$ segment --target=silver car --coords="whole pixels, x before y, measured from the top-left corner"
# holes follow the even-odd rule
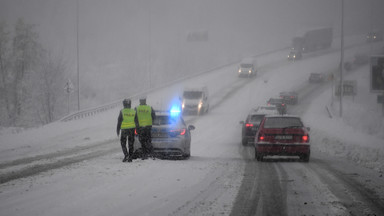
[[[152,144],[154,152],[155,157],[158,157],[162,158],[167,157],[176,157],[185,159],[189,158],[191,153],[190,149],[191,145],[191,135],[190,131],[196,128],[192,125],[187,126],[180,112],[162,111],[156,111],[156,117],[153,122],[151,134],[152,136]],[[138,136],[136,136],[134,146],[134,155],[141,154],[141,144]]]

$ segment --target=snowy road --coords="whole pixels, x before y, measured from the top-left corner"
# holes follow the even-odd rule
[[[297,158],[280,158],[273,157],[266,159],[262,163],[254,160],[254,146],[244,146],[241,150],[244,160],[247,161],[244,178],[234,205],[231,215],[352,215],[380,215],[384,214],[384,201],[382,191],[384,188],[384,184],[380,175],[373,171],[368,174],[364,171],[357,169],[355,164],[351,164],[345,161],[314,151],[310,163],[303,163]],[[290,106],[289,112],[298,115],[306,111],[313,99],[330,86],[330,83],[303,86],[298,90],[300,101],[299,106]],[[316,138],[312,140],[312,146],[322,141]],[[374,187],[367,185],[367,182],[374,182]]]
[[[229,66],[218,71],[186,81],[148,96],[148,101],[155,106],[164,106],[164,101],[171,100],[177,95],[171,95],[186,86],[208,85],[211,95],[211,108],[209,113],[198,118],[187,116],[187,122],[196,126],[196,130],[192,131],[192,141],[191,158],[187,160],[135,160],[131,163],[121,163],[122,155],[118,140],[114,137],[118,108],[77,122],[52,124],[47,128],[24,132],[24,138],[29,137],[31,142],[14,138],[1,140],[13,140],[2,147],[0,162],[0,215],[261,215],[383,215],[384,182],[376,170],[359,167],[347,160],[323,153],[312,147],[312,159],[308,164],[289,159],[267,160],[263,163],[254,161],[254,152],[251,146],[242,146],[240,142],[241,128],[238,121],[243,120],[251,107],[264,104],[268,98],[286,90],[299,90],[299,106],[291,107],[289,111],[304,116],[304,123],[309,113],[314,112],[319,97],[327,89],[327,85],[307,86],[307,80],[310,72],[328,72],[334,70],[338,63],[337,53],[323,56],[314,56],[303,61],[288,63],[282,60],[275,64],[268,64],[254,80],[238,79],[235,72],[237,66]],[[326,136],[315,134],[312,138],[312,146],[320,144]],[[285,56],[285,52],[279,52],[268,58],[275,59]],[[312,134],[323,125],[310,125]],[[315,118],[326,118],[325,114]]]

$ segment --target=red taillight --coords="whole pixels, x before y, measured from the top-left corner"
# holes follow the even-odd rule
[[[265,137],[261,135],[260,137],[259,135],[259,141],[263,141],[265,138]]]
[[[303,135],[305,136],[302,136],[302,140],[305,142],[308,142],[309,137],[307,135]]]
[[[290,98],[294,98],[294,96],[290,96]]]
[[[184,128],[182,129],[170,130],[169,132],[175,136],[178,135],[185,135],[186,131],[186,129]]]
[[[135,130],[135,135],[138,135],[136,128]]]
[[[247,127],[253,127],[253,124],[251,124],[247,123],[246,126]]]
[[[180,135],[185,135],[186,131],[186,129],[182,129],[180,133]]]

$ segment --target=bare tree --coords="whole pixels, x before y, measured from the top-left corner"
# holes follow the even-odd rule
[[[11,91],[13,103],[12,121],[13,125],[17,119],[21,116],[25,98],[26,94],[29,93],[29,89],[26,88],[26,76],[30,74],[33,70],[41,56],[42,50],[41,46],[38,42],[38,34],[34,30],[35,26],[31,24],[27,24],[20,18],[15,25],[13,42],[12,45],[12,56],[13,60],[12,75],[12,81],[10,89]]]
[[[53,56],[50,52],[46,52],[41,62],[41,67],[37,72],[37,77],[39,82],[38,94],[39,92],[38,101],[38,108],[40,121],[44,124],[49,123],[55,120],[55,109],[58,101],[62,103],[58,104],[64,106],[64,100],[60,100],[60,98],[64,98],[63,92],[64,92],[63,86],[64,77],[66,70],[66,64],[63,58],[59,56]]]

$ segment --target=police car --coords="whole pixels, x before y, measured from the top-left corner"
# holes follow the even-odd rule
[[[168,157],[173,157],[182,158],[186,159],[190,157],[191,151],[191,133],[190,131],[196,128],[192,125],[187,125],[182,117],[180,109],[175,108],[168,111],[155,111],[156,117],[154,121],[153,121],[151,133],[152,137],[152,144],[155,157],[163,158]],[[141,144],[138,136],[135,136],[134,151],[134,158],[138,157],[138,155],[141,155]]]

